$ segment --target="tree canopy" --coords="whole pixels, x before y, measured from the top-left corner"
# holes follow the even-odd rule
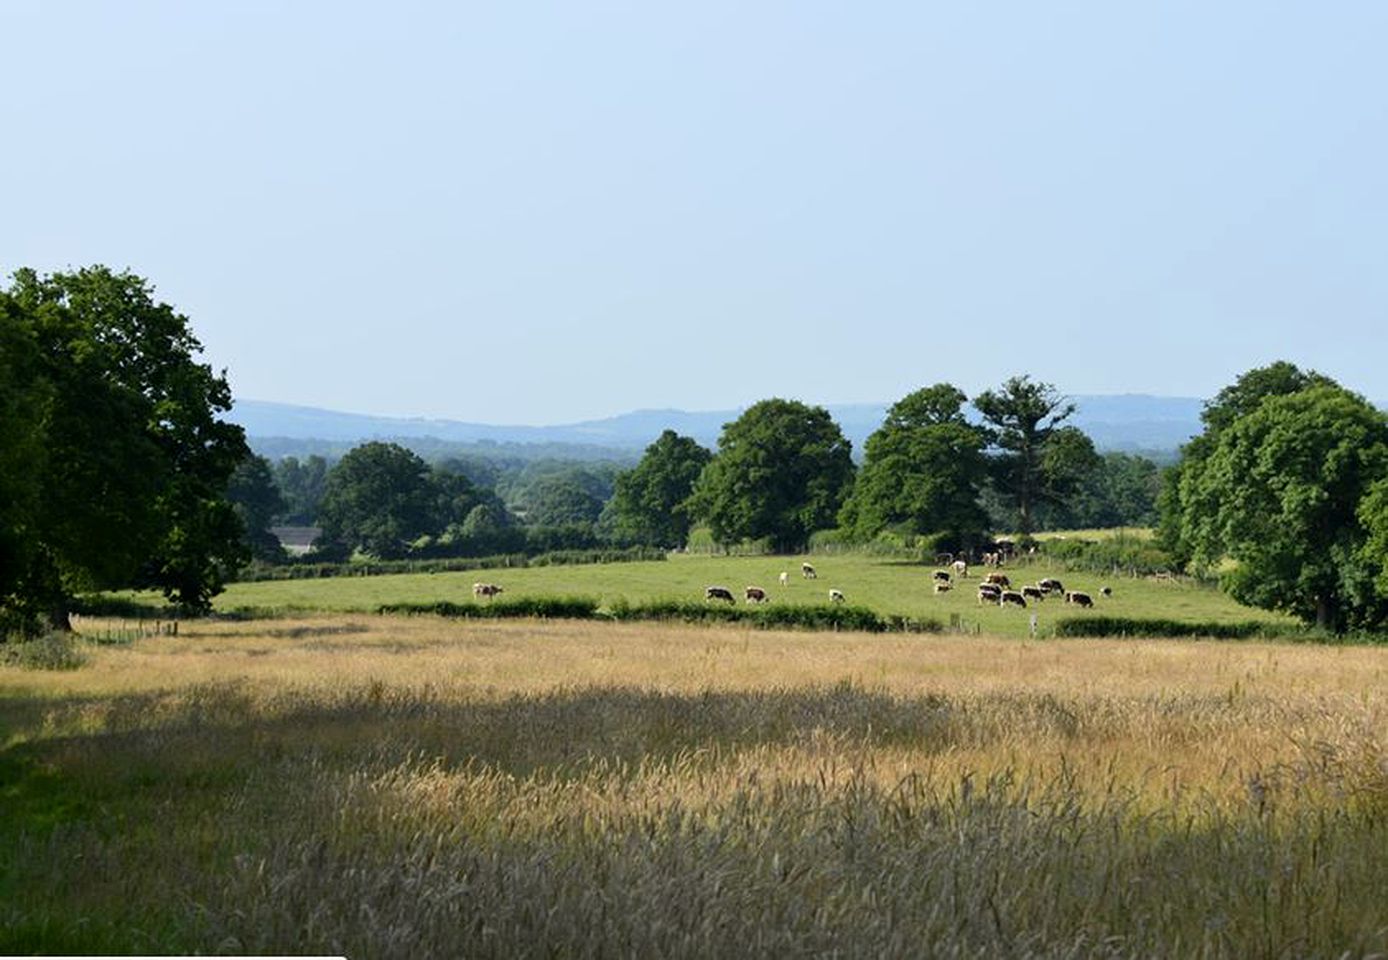
[[[270,530],[275,518],[286,510],[286,501],[275,482],[273,469],[266,458],[252,454],[239,464],[229,480],[227,495],[243,525],[246,545],[255,559],[271,563],[285,560],[285,552],[278,539]]]
[[[153,298],[152,288],[143,278],[98,266],[43,276],[27,269],[16,272],[11,287],[0,292],[0,344],[0,403],[6,410],[0,484],[8,488],[3,545],[9,559],[0,575],[0,595],[12,618],[32,626],[43,613],[58,627],[67,626],[67,607],[73,592],[110,587],[154,586],[185,606],[205,608],[229,572],[247,559],[238,518],[224,495],[229,476],[248,453],[241,428],[218,418],[232,406],[227,379],[195,359],[202,349],[184,316]]]
[[[979,492],[987,476],[986,433],[967,422],[962,411],[967,395],[951,385],[942,383],[910,393],[890,408],[882,426],[866,440],[865,460],[840,515],[840,524],[858,539],[869,539],[887,526],[907,527],[914,534],[943,534],[947,540],[962,545],[981,538],[987,526],[987,517],[979,502]]]
[[[667,429],[646,450],[636,468],[617,476],[613,500],[609,503],[608,520],[613,535],[617,540],[675,548],[682,546],[687,540],[691,524],[688,502],[700,473],[712,458],[712,453],[692,439]]]
[[[1163,535],[1179,540],[1197,569],[1213,569],[1228,557],[1235,565],[1224,577],[1226,587],[1239,602],[1287,612],[1332,631],[1379,624],[1388,613],[1384,592],[1374,582],[1375,566],[1361,562],[1373,554],[1380,485],[1388,474],[1388,418],[1359,396],[1316,374],[1303,374],[1287,363],[1247,373],[1210,406],[1206,433],[1187,449],[1187,456],[1163,499]]]
[[[746,539],[768,538],[777,552],[790,552],[804,547],[813,531],[832,526],[854,476],[849,443],[825,409],[776,398],[755,403],[736,420],[723,427],[717,455],[707,464],[696,484],[692,505],[698,516],[707,521],[716,541],[726,544]]]
[[[1060,426],[1077,410],[1075,404],[1064,399],[1051,384],[1034,382],[1026,375],[1009,378],[998,391],[984,391],[972,403],[982,415],[996,449],[991,461],[992,483],[1005,502],[1016,509],[1020,534],[1025,538],[1035,529],[1034,513],[1038,503],[1062,501],[1073,493],[1084,476],[1098,466],[1098,457],[1089,438],[1076,428]]]
[[[359,550],[383,559],[403,557],[415,539],[438,532],[438,490],[430,481],[430,468],[420,457],[396,443],[372,442],[354,448],[329,472],[319,510],[322,543],[348,552]]]

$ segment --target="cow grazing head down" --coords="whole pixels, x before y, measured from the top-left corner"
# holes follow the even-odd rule
[[[732,593],[727,587],[714,585],[706,587],[705,596],[705,600],[721,600],[730,603],[735,603],[735,599]]]
[[[1000,606],[1011,604],[1025,608],[1027,605],[1026,600],[1022,593],[1015,591],[1005,590],[1000,593],[998,602]]]
[[[759,603],[766,602],[768,598],[765,589],[755,586],[746,586],[744,592],[747,603]]]
[[[492,598],[503,592],[501,587],[495,584],[478,582],[473,584],[473,593],[475,597],[480,597]]]
[[[829,595],[830,601],[834,603],[845,603],[845,596],[839,589],[829,589]]]
[[[1069,591],[1065,593],[1065,602],[1075,604],[1082,607],[1088,608],[1093,607],[1094,603],[1092,598],[1088,593],[1077,591]]]
[[[802,562],[801,568],[802,576],[808,579],[813,579],[817,578],[817,573],[813,565],[807,562]]]

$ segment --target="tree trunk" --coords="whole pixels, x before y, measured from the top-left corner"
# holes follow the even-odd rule
[[[52,630],[66,633],[70,633],[73,629],[67,604],[65,599],[55,603],[49,611],[49,625]]]
[[[1332,621],[1332,616],[1333,612],[1331,602],[1324,596],[1316,596],[1316,625],[1318,629],[1325,630],[1333,630],[1335,626]]]

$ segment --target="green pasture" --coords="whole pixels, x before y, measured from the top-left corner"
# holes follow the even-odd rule
[[[725,585],[739,597],[748,584],[765,588],[772,604],[827,604],[830,588],[841,590],[850,604],[867,606],[881,613],[936,618],[949,625],[957,615],[961,628],[1019,638],[1029,632],[1031,614],[1037,617],[1038,634],[1045,636],[1057,618],[1099,615],[1225,623],[1253,620],[1291,624],[1290,619],[1240,606],[1212,587],[1181,581],[1171,582],[1069,571],[1045,560],[1004,567],[1016,584],[1054,575],[1069,587],[1094,595],[1097,607],[1090,613],[1052,598],[1023,610],[978,604],[975,588],[983,568],[971,569],[969,577],[946,594],[934,594],[931,575],[935,567],[875,557],[849,555],[811,558],[820,576],[812,581],[800,576],[801,557],[713,557],[676,555],[667,561],[391,575],[230,584],[215,606],[224,612],[240,608],[366,612],[388,603],[471,602],[474,581],[500,584],[506,599],[540,596],[592,596],[605,606],[622,599],[634,603],[663,599],[701,599],[708,584]],[[790,584],[782,589],[777,578],[781,570],[790,573]],[[1098,596],[1103,584],[1114,589],[1111,599]]]

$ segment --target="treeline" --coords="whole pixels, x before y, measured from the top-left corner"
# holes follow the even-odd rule
[[[323,531],[306,563],[382,563],[634,548],[677,549],[689,543],[694,528],[725,550],[755,542],[775,552],[801,551],[817,536],[861,549],[968,552],[991,544],[996,530],[1016,531],[1023,543],[1046,526],[1158,525],[1161,557],[1132,555],[1133,570],[1168,559],[1173,568],[1216,577],[1240,603],[1283,611],[1331,632],[1378,629],[1388,620],[1388,416],[1324,375],[1281,362],[1247,372],[1206,404],[1203,431],[1165,472],[1140,457],[1098,454],[1088,436],[1067,422],[1076,408],[1052,386],[1020,375],[971,398],[950,383],[922,388],[895,402],[855,463],[843,432],[823,408],[778,398],[760,401],[724,427],[715,451],[666,430],[629,470],[618,464],[542,461],[507,464],[470,456],[431,463],[395,443],[363,443],[332,464],[319,456],[271,462],[251,455],[242,430],[222,419],[232,403],[229,383],[202,362],[186,318],[155,298],[142,278],[94,267],[44,276],[22,269],[0,293],[0,635],[66,627],[75,595],[114,588],[155,588],[186,609],[199,610],[254,557],[271,566],[288,561],[270,527],[283,522],[313,523]]]
[[[1084,433],[1061,424],[1074,410],[1049,386],[1019,376],[974,401],[984,420],[978,425],[965,418],[966,395],[946,383],[915,392],[892,407],[881,429],[869,439],[862,467],[854,466],[847,439],[824,409],[778,398],[757,404],[726,427],[716,452],[667,430],[630,470],[613,463],[498,462],[479,457],[453,458],[430,464],[399,444],[363,443],[334,464],[321,457],[251,458],[239,469],[231,491],[261,561],[286,562],[268,527],[274,524],[318,525],[323,534],[303,563],[360,559],[423,559],[643,546],[676,549],[686,546],[695,525],[724,548],[751,541],[780,552],[803,549],[813,536],[830,530],[836,542],[874,550],[967,549],[990,541],[990,531],[1153,524],[1160,481],[1157,466],[1144,458],[1114,452],[1100,457]]]

